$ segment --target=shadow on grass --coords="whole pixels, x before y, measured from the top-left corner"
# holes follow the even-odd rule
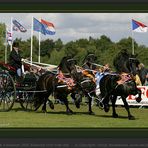
[[[27,112],[36,112],[30,109],[28,109],[26,110],[20,107],[18,108],[12,108],[11,111],[15,111],[16,112],[20,111]]]
[[[111,117],[113,116],[109,114],[107,115],[101,115],[95,114],[95,113],[90,115],[87,111],[82,112],[84,111],[78,112],[79,111],[75,112],[71,113],[73,114],[69,114],[65,111],[48,111],[45,113],[41,110],[39,110],[35,111],[30,109],[31,110],[27,109],[29,110],[24,110],[24,109],[20,107],[18,108],[12,108],[11,111],[19,112],[17,111],[28,112],[34,113],[37,114],[35,113],[39,114],[48,114],[55,115],[53,114],[58,115],[58,114],[60,115],[64,114],[62,115],[72,115],[70,116],[74,115],[78,115],[82,116],[80,115],[93,116],[98,118],[102,117],[100,118],[111,118],[115,119],[115,118]],[[116,118],[117,119],[128,119],[128,116],[125,116],[119,115],[118,118]],[[136,118],[135,116],[135,120],[137,120],[140,118]]]
[[[115,118],[111,115],[96,115],[94,116],[106,118],[119,119],[128,119],[128,116],[124,116],[120,115],[116,118]],[[136,118],[135,116],[135,120],[138,120],[140,118]]]
[[[71,114],[69,114],[65,111],[51,111],[53,112],[49,111],[45,113],[47,114],[52,114],[59,115],[57,114],[70,115],[89,115],[89,113],[87,112],[74,112]],[[45,112],[39,111],[34,112],[39,114],[41,113],[43,113]]]

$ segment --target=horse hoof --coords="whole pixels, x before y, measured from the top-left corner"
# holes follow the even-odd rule
[[[105,112],[109,112],[110,106],[108,105],[104,105],[104,110]]]
[[[72,115],[74,113],[70,112],[67,112],[67,115]]]
[[[76,107],[76,108],[80,108],[80,103],[75,102],[77,103],[75,103]]]
[[[68,115],[74,114],[73,113],[73,111],[69,109],[69,110],[66,111]]]
[[[113,114],[113,116],[112,114],[113,118],[118,118],[118,114]]]
[[[139,104],[140,103],[142,99],[139,97],[137,97],[136,100]]]
[[[128,119],[131,120],[135,120],[135,117],[133,116],[129,116]]]
[[[68,111],[71,113],[73,113],[73,111],[71,110]]]
[[[106,108],[105,106],[104,110],[105,112],[109,112],[109,108]]]
[[[89,115],[95,115],[95,113],[91,111],[89,111]]]
[[[54,105],[51,101],[51,103],[49,103],[49,107],[53,110],[54,109]]]
[[[47,111],[46,110],[42,110],[43,113],[47,113]]]
[[[35,108],[34,106],[34,109],[35,113],[38,109],[38,107]]]

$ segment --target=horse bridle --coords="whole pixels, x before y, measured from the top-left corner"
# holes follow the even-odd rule
[[[131,72],[133,72],[132,66],[131,65],[133,60],[135,63],[136,59],[137,58],[129,58],[129,67]]]
[[[77,61],[75,59],[71,58],[72,59],[68,59],[67,62],[73,61]]]

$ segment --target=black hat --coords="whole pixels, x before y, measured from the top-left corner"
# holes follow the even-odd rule
[[[15,47],[19,47],[19,43],[15,41],[14,41],[12,46]]]

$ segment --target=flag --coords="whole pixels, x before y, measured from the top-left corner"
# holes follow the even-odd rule
[[[45,35],[46,35],[46,31],[42,23],[35,18],[33,18],[33,30],[39,32],[40,32]]]
[[[13,31],[15,31],[26,32],[27,30],[16,20],[12,20],[13,26]]]
[[[132,30],[136,32],[147,32],[147,26],[140,22],[136,21],[132,19]]]
[[[6,39],[9,45],[13,44],[12,43],[12,33],[9,31],[7,31],[6,35]]]
[[[46,34],[50,35],[54,35],[55,33],[55,28],[53,24],[53,23],[48,22],[42,19],[41,18],[41,23],[42,23],[45,29],[46,33]]]

